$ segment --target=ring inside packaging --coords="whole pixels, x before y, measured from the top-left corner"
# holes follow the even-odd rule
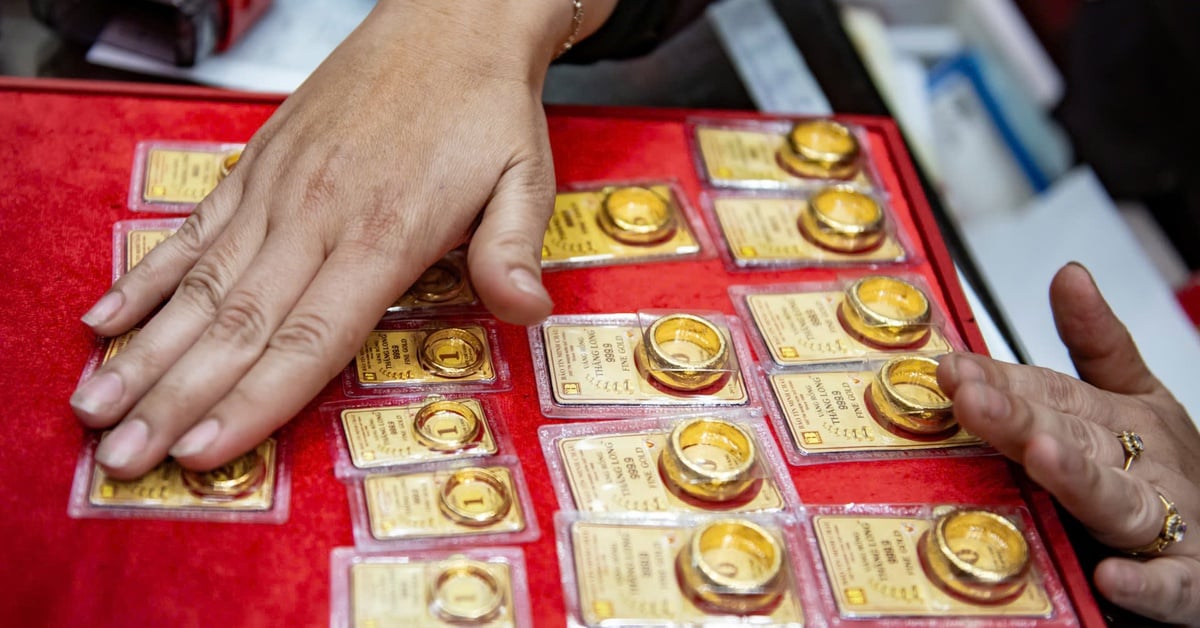
[[[713,385],[728,373],[729,349],[725,333],[708,319],[690,314],[676,313],[662,316],[653,321],[645,331],[639,351],[645,355],[645,364],[649,376],[668,388],[686,392],[700,390]]]
[[[416,413],[413,422],[414,433],[418,441],[433,451],[448,452],[461,451],[476,442],[482,430],[482,421],[478,414],[466,403],[450,400],[438,400],[425,405]]]
[[[678,573],[682,588],[705,606],[725,612],[741,615],[757,612],[777,601],[783,591],[784,581],[782,575],[783,551],[778,540],[762,527],[748,520],[722,519],[704,525],[696,530],[679,555]]]
[[[928,299],[922,290],[915,285],[899,278],[884,276],[868,276],[856,280],[845,289],[840,313],[850,331],[862,338],[877,345],[890,348],[912,346],[926,339],[929,333],[931,324],[931,307]]]
[[[799,228],[806,237],[821,247],[840,253],[856,253],[873,249],[880,244],[885,236],[883,210],[879,203],[870,196],[849,186],[835,186],[822,189],[810,197],[800,213]]]
[[[938,362],[932,358],[921,356],[900,356],[887,361],[879,369],[870,387],[870,396],[873,408],[882,421],[907,432],[924,435],[943,433],[956,426],[951,400],[939,386],[936,373]]]
[[[429,607],[432,615],[452,624],[478,624],[492,620],[502,612],[504,603],[504,591],[500,582],[492,573],[489,564],[465,558],[454,558],[441,564],[429,587]]]
[[[702,417],[680,421],[670,432],[661,460],[665,475],[676,487],[691,496],[701,500],[718,502],[739,498],[757,479],[754,474],[756,451],[753,437],[743,428],[735,423],[716,418]]]
[[[1019,595],[1025,586],[1030,559],[1029,547],[1020,529],[1004,516],[982,509],[952,509],[937,518],[924,540],[923,551],[930,579],[946,592],[975,603],[986,604],[1002,603]]]
[[[623,243],[638,245],[659,242],[671,236],[676,228],[676,215],[670,201],[650,188],[637,186],[606,188],[601,208],[597,215],[597,221],[606,234]]]
[[[778,154],[779,162],[786,170],[800,177],[843,179],[850,178],[858,172],[859,164],[860,146],[852,131],[844,125],[828,119],[814,119],[795,124],[787,134],[786,139]]]
[[[484,468],[469,467],[456,470],[444,483],[439,493],[439,507],[447,517],[461,524],[471,526],[487,526],[504,518],[508,513],[512,505],[512,498],[508,486],[499,478]]]
[[[429,371],[442,377],[457,379],[469,376],[477,372],[483,364],[487,356],[486,348],[476,335],[467,330],[454,327],[448,327],[430,333],[423,340],[419,357],[423,366]]]

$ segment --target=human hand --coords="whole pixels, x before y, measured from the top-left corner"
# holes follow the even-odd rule
[[[545,10],[499,2],[463,8],[432,0],[381,0],[367,19],[270,118],[248,143],[237,167],[171,236],[116,283],[83,318],[98,335],[113,336],[136,325],[166,298],[170,299],[126,349],[103,366],[75,392],[70,402],[85,426],[114,429],[97,448],[96,459],[110,476],[133,479],[171,454],[186,468],[209,469],[251,449],[294,415],[351,359],[383,312],[429,265],[465,239],[483,208],[469,248],[470,274],[482,301],[502,320],[525,325],[545,317],[553,305],[540,283],[540,249],[554,194],[552,164],[540,94],[545,70],[570,21],[570,3],[545,3]]]
[[[955,415],[960,424],[1024,467],[1029,476],[1051,493],[1105,545],[1125,551],[1147,547],[1162,533],[1167,510],[1159,495],[1174,503],[1184,521],[1200,522],[1200,434],[1184,409],[1147,368],[1127,330],[1110,309],[1084,267],[1070,263],[1057,273],[1050,287],[1051,304],[1060,337],[1068,349],[1082,381],[1047,369],[999,363],[979,355],[960,353],[944,356],[938,370],[939,384],[953,399]],[[1148,617],[1175,623],[1200,624],[1200,535],[1194,533],[1142,558],[1112,557],[1104,559],[1093,574],[1098,590],[1116,604]],[[1127,455],[1118,434],[1133,431],[1144,440],[1145,451],[1123,470]]]

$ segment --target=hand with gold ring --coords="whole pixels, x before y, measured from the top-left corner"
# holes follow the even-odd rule
[[[1147,368],[1127,330],[1113,314],[1086,269],[1071,263],[1058,272],[1050,287],[1051,303],[1060,337],[1069,350],[1081,379],[1036,367],[1005,364],[977,355],[961,353],[943,356],[937,374],[942,388],[953,400],[956,418],[963,428],[983,438],[1009,458],[1023,465],[1029,476],[1043,486],[1102,543],[1113,549],[1112,555],[1100,561],[1093,575],[1097,589],[1109,600],[1132,611],[1162,621],[1200,625],[1200,530],[1188,532],[1186,524],[1200,525],[1200,433],[1186,411]]]

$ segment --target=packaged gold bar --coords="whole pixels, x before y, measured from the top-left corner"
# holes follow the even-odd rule
[[[754,406],[753,388],[747,384],[742,365],[751,365],[738,319],[712,311],[645,310],[636,314],[622,314],[551,317],[540,326],[531,327],[529,333],[542,410],[546,416],[568,418],[624,418],[659,415],[664,409],[727,408]]]
[[[899,506],[880,505],[819,506],[811,521],[837,615],[846,619],[895,618],[942,620],[936,624],[959,625],[968,618],[987,619],[989,626],[1074,626],[1077,622],[1045,547],[1041,544],[1027,512],[1022,507],[973,505]]]
[[[226,177],[230,174],[240,159],[244,144],[231,143],[178,141],[144,141],[139,143],[136,149],[128,200],[129,208],[135,211],[170,213],[188,213],[214,189]]]
[[[440,315],[460,313],[475,309],[479,306],[479,300],[470,281],[465,250],[455,250],[450,252],[423,272],[410,287],[387,311],[387,317],[392,318],[415,315],[422,315],[435,312]]]
[[[845,183],[868,189],[877,189],[865,132],[859,126],[828,118],[809,118],[800,120],[760,121],[715,121],[695,120],[691,126],[698,169],[703,177],[714,187],[753,189],[813,189],[837,183]]]
[[[684,516],[675,519],[602,517],[560,512],[556,517],[560,558],[567,611],[572,625],[595,627],[619,626],[692,627],[744,625],[799,628],[808,624],[816,606],[807,549],[796,529],[801,525],[789,517],[725,513],[720,515]]]
[[[549,425],[539,428],[539,435],[561,509],[598,513],[728,512],[776,512],[796,510],[800,504],[786,467],[758,410],[712,412],[655,418]]]
[[[494,321],[469,319],[446,318],[391,321],[381,321],[375,330],[370,333],[355,360],[344,372],[343,387],[347,396],[374,396],[407,392],[456,392],[505,390],[511,385],[507,364],[500,356],[498,337]]]
[[[143,259],[152,249],[172,235],[184,222],[184,218],[164,218],[162,219],[139,219],[119,221],[113,224],[113,282],[127,272]]]
[[[546,269],[586,266],[643,263],[650,261],[697,258],[705,248],[705,235],[676,185],[663,182],[628,182],[624,183],[582,184],[558,193],[543,243],[542,264]]]
[[[367,626],[378,628],[440,627],[525,628],[534,626],[523,552],[517,547],[466,548],[457,550],[415,550],[407,552],[366,552],[343,546],[331,552],[331,582],[330,625],[336,628]]]
[[[68,514],[76,518],[131,518],[199,520],[254,523],[282,523],[287,520],[290,496],[290,478],[288,466],[277,439],[271,437],[250,451],[219,467],[206,471],[195,471],[184,468],[170,458],[135,480],[119,480],[109,477],[95,461],[95,451],[104,436],[100,435],[87,442],[77,465]]]
[[[779,434],[789,436],[782,439],[785,453],[792,464],[825,463],[835,461],[947,455],[977,455],[986,451],[981,440],[961,429],[954,417],[953,404],[937,382],[938,356],[902,354],[892,358],[864,365],[854,364],[847,368],[818,371],[780,371],[766,374],[775,411],[771,413]]]
[[[500,414],[486,395],[429,395],[422,396],[374,398],[323,404],[320,409],[331,427],[335,474],[342,479],[386,469],[496,455],[502,450],[511,451],[506,434],[500,428]]]
[[[517,458],[509,456],[424,465],[400,472],[378,473],[348,479],[356,543],[358,547],[383,548],[422,546],[435,542],[440,546],[472,546],[484,543],[524,542],[538,537],[538,530],[527,488]]]
[[[963,348],[956,331],[947,320],[923,277],[903,273],[848,275],[833,281],[767,286],[734,286],[729,289],[736,310],[753,324],[754,332],[750,335],[765,370],[814,369],[842,363],[884,359],[901,354],[938,355]]]

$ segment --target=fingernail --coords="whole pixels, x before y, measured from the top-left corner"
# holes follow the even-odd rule
[[[549,299],[549,296],[541,282],[529,270],[522,267],[518,267],[513,269],[509,274],[509,278],[513,285],[519,290],[531,296],[541,299]]]
[[[98,301],[93,306],[90,310],[81,317],[82,322],[90,327],[94,327],[107,321],[118,311],[123,304],[124,298],[121,292],[113,291],[106,294]]]
[[[71,405],[79,414],[94,415],[119,401],[123,393],[123,384],[119,375],[110,371],[92,377],[86,381],[75,391],[70,400]]]
[[[216,419],[206,419],[189,430],[169,451],[170,455],[177,458],[182,458],[195,455],[201,452],[214,442],[220,430],[220,425]]]
[[[143,420],[125,420],[103,439],[96,451],[96,461],[105,467],[116,469],[124,468],[134,456],[145,449],[148,440],[149,432],[148,426]]]

